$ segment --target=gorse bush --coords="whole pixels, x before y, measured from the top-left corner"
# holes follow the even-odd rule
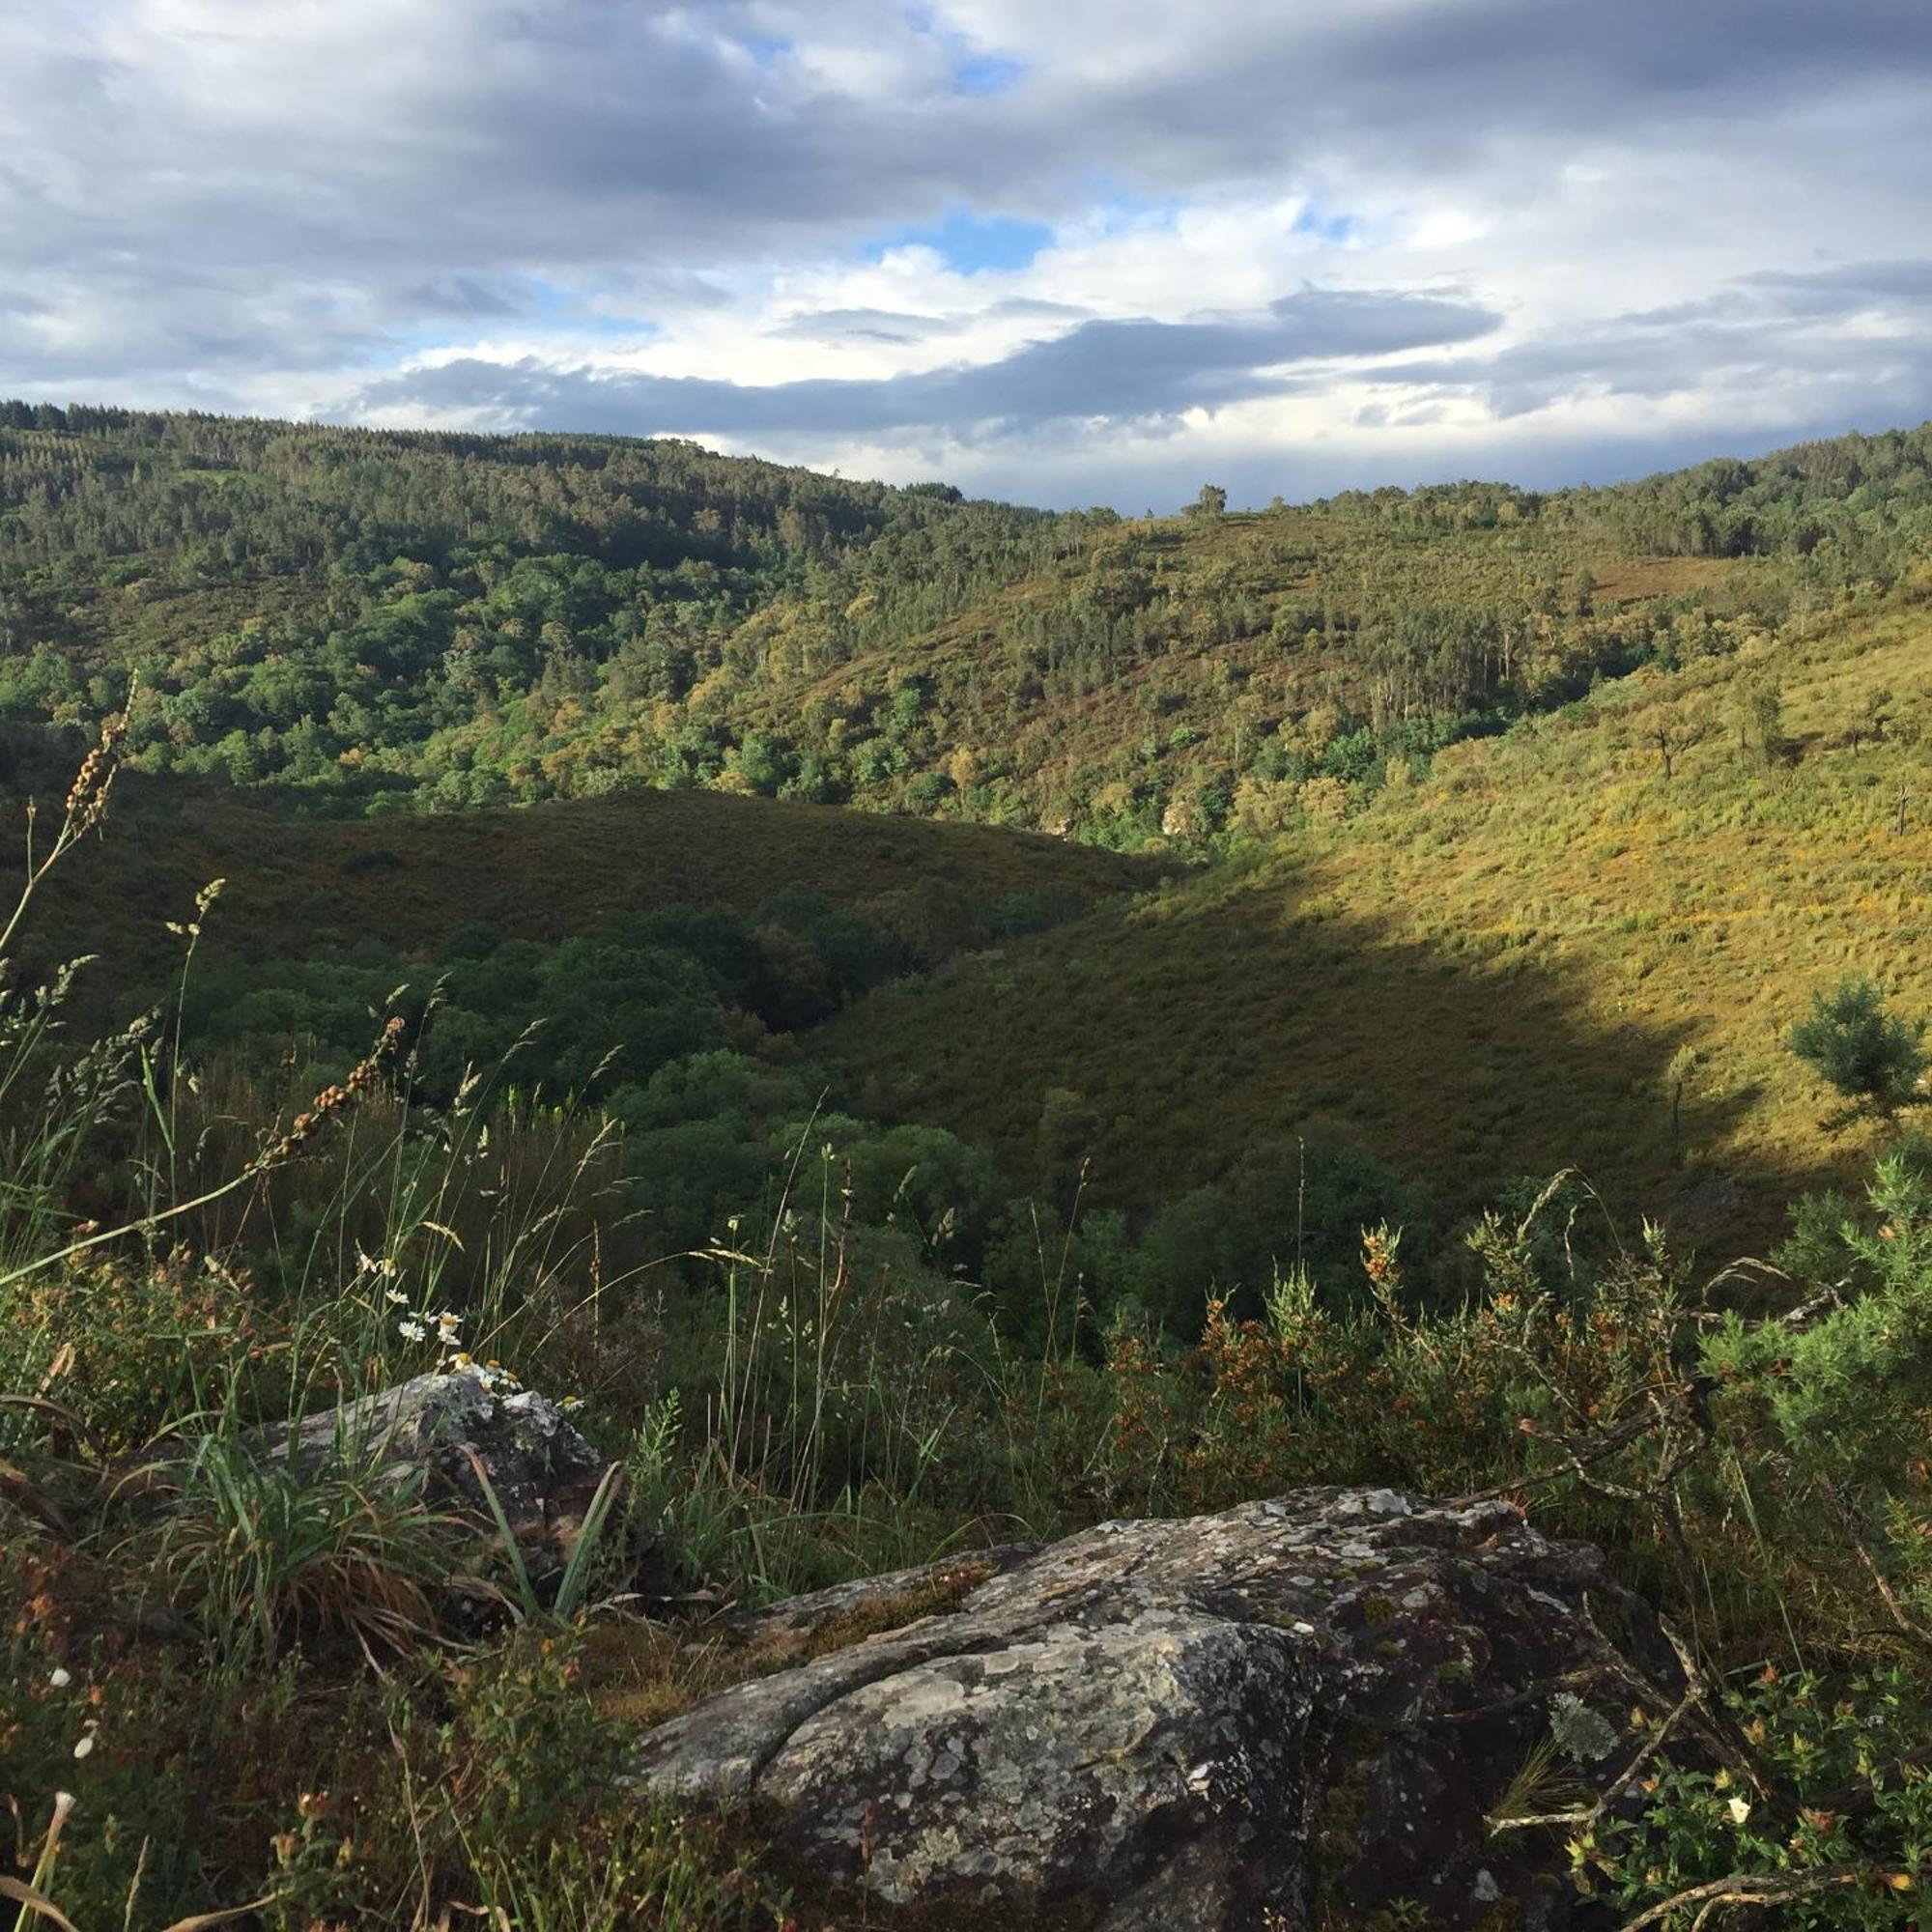
[[[1635,1825],[1599,1825],[1584,1832],[1571,1846],[1580,1889],[1621,1907],[1628,1927],[1695,1924],[1699,1914],[1732,1913],[1797,1928],[1881,1928],[1919,1922],[1932,1833],[1932,1776],[1923,1762],[1924,1687],[1897,1666],[1834,1683],[1769,1666],[1724,1699],[1741,1737],[1757,1748],[1776,1782],[1769,1797],[1728,1767],[1689,1769],[1667,1764],[1643,1776],[1644,1811]]]

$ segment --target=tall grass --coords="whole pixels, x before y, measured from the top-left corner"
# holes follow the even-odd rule
[[[267,1922],[306,1925],[319,1914],[430,1928],[462,1902],[516,1926],[748,1924],[779,1891],[739,1872],[740,1847],[612,1798],[618,1729],[596,1710],[575,1662],[605,1601],[624,1598],[642,1551],[655,1589],[758,1598],[974,1541],[980,1512],[1011,1488],[999,1455],[981,1453],[979,1416],[1006,1411],[1001,1352],[985,1316],[925,1268],[907,1235],[855,1226],[846,1177],[808,1132],[781,1197],[695,1256],[667,1257],[635,1205],[616,1130],[517,1091],[515,1053],[436,1108],[416,1096],[407,1040],[378,1012],[379,1050],[311,1096],[235,1065],[193,1065],[179,1018],[212,893],[185,920],[173,1005],[87,1048],[63,1037],[73,974],[62,971],[0,1014],[0,1118],[14,1160],[0,1217],[0,1320],[15,1341],[0,1373],[0,1511],[13,1534],[4,1682],[20,1711],[6,1779],[22,1819],[65,1791],[48,1910],[142,1923],[247,1897]],[[576,1394],[614,1470],[553,1558],[386,1468],[381,1445],[341,1439],[317,1467],[266,1457],[258,1432],[458,1356]],[[26,897],[99,822],[113,771],[111,739]]]

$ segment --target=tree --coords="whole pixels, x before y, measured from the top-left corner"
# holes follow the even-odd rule
[[[1228,495],[1224,487],[1209,483],[1202,485],[1194,509],[1197,514],[1209,517],[1217,516],[1226,511]]]
[[[1733,712],[1739,735],[1739,756],[1766,764],[1776,756],[1782,741],[1782,692],[1776,676],[1765,666],[1753,666],[1738,673],[1732,689]]]
[[[1663,778],[1667,781],[1673,779],[1677,754],[1701,742],[1712,727],[1713,721],[1707,708],[1690,699],[1683,699],[1653,711],[1643,728],[1643,736],[1656,745],[1662,760]]]
[[[1889,1122],[1902,1107],[1923,1102],[1920,1082],[1928,1062],[1922,1046],[1927,1022],[1907,1022],[1887,1011],[1882,991],[1863,974],[1847,976],[1830,994],[1815,994],[1809,1015],[1791,1029],[1787,1041],[1791,1050],[1809,1065],[1851,1104],[1831,1122],[1836,1127],[1868,1113]]]
[[[1866,694],[1852,721],[1848,734],[1852,749],[1856,751],[1864,741],[1883,742],[1894,696],[1889,688],[1880,686]]]
[[[1041,1195],[1060,1214],[1071,1214],[1085,1183],[1090,1160],[1103,1132],[1098,1113],[1076,1092],[1062,1088],[1052,1088],[1043,1093],[1036,1138],[1036,1175]]]

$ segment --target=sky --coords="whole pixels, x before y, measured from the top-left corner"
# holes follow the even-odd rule
[[[14,0],[0,9],[0,394],[294,416],[355,424],[687,435],[723,450],[1051,505],[1171,510],[1213,480],[1238,504],[1478,475],[1549,488],[1932,417],[1932,22],[1923,0]]]

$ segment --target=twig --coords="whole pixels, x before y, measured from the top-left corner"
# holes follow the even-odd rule
[[[1523,1474],[1485,1491],[1458,1497],[1451,1507],[1462,1508],[1509,1496],[1527,1485],[1547,1482],[1567,1474],[1588,1481],[1584,1469],[1642,1437],[1658,1420],[1661,1405],[1634,1412],[1585,1442],[1574,1443],[1536,1427],[1525,1418],[1520,1425],[1520,1433],[1561,1449],[1565,1462],[1550,1469]],[[1669,1391],[1676,1400],[1662,1411],[1666,1418],[1691,1398],[1695,1386],[1689,1382],[1667,1382],[1648,1386],[1638,1393],[1654,1400],[1660,1391]],[[1626,1500],[1644,1500],[1643,1492],[1625,1492],[1619,1485],[1609,1491]],[[1661,1471],[1659,1481],[1667,1480]]]
[[[1675,1726],[1699,1701],[1701,1690],[1693,1685],[1626,1765],[1616,1775],[1606,1780],[1595,1804],[1587,1807],[1578,1806],[1565,1813],[1491,1819],[1487,1821],[1491,1836],[1508,1831],[1539,1827],[1574,1828],[1578,1833],[1590,1832],[1604,1819],[1617,1796],[1628,1788],[1642,1768],[1662,1746]]]
[[[1702,1907],[1693,1923],[1693,1931],[1707,1922],[1711,1913],[1725,1904],[1767,1906],[1787,1903],[1856,1882],[1867,1873],[1862,1866],[1837,1865],[1801,1876],[1736,1873],[1686,1889],[1624,1922],[1619,1932],[1644,1932],[1644,1928],[1662,1923],[1686,1907],[1696,1904]]]

